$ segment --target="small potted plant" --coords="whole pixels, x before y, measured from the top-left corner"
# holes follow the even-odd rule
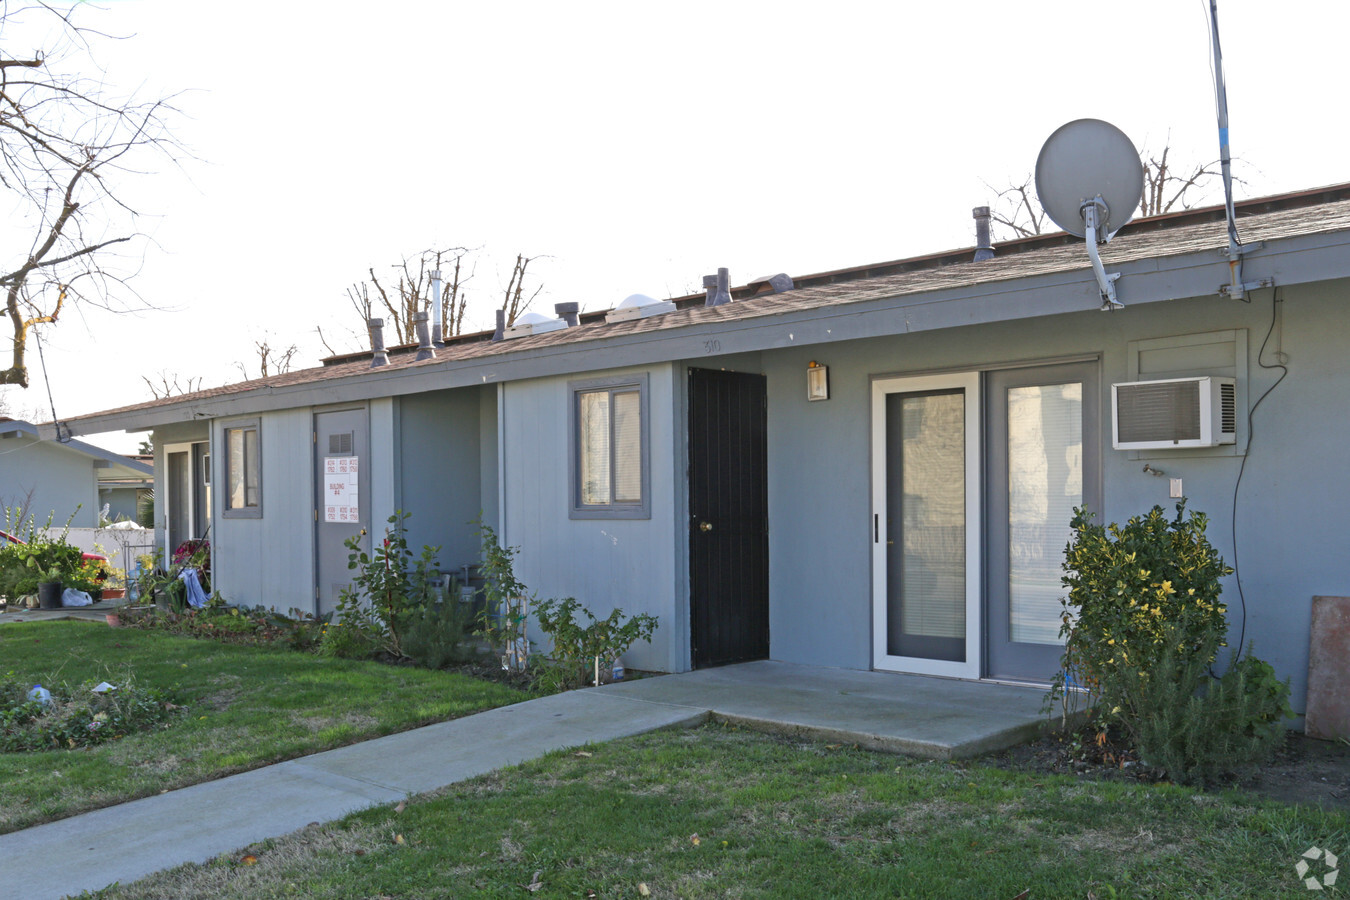
[[[59,567],[54,566],[44,570],[37,576],[38,580],[36,585],[40,609],[54,609],[62,607],[62,594],[63,590],[62,573]]]

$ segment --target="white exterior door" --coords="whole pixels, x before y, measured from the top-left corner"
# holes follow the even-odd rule
[[[981,489],[980,380],[978,373],[875,379],[872,390],[873,528],[873,667],[884,670],[973,678],[981,676]]]

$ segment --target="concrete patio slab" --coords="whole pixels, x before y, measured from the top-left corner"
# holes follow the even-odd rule
[[[601,691],[653,702],[703,709],[715,718],[774,732],[856,744],[869,749],[935,759],[965,758],[997,751],[1032,739],[1046,723],[1043,688],[866,671],[824,668],[763,661],[607,686]]]

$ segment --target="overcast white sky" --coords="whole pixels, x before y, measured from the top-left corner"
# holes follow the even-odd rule
[[[43,331],[56,414],[62,418],[151,399],[141,377],[201,378],[204,387],[241,379],[237,360],[256,374],[255,340],[298,345],[300,365],[316,365],[322,354],[315,326],[356,348],[346,286],[429,246],[483,247],[471,291],[470,325],[488,327],[516,252],[543,256],[530,269],[544,287],[536,308],[574,299],[585,309],[609,308],[633,292],[663,297],[691,292],[718,266],[729,266],[734,284],[782,270],[794,275],[972,245],[971,207],[994,201],[995,189],[1030,173],[1042,142],[1061,124],[1081,116],[1111,120],[1147,151],[1171,143],[1174,161],[1202,162],[1218,156],[1206,1],[1178,0],[903,3],[711,3],[273,2],[191,3],[180,0],[117,0],[79,11],[85,24],[133,38],[98,50],[111,85],[149,95],[183,91],[177,135],[200,161],[146,177],[126,188],[150,235],[136,289],[160,310],[133,316],[87,310]],[[1347,181],[1344,38],[1350,31],[1350,3],[1220,0],[1233,152],[1241,158],[1239,198]],[[36,357],[33,389],[7,394],[19,411],[48,408]],[[128,453],[139,438],[106,434],[91,441]]]

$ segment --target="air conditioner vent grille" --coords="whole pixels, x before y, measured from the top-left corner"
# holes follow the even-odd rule
[[[1221,429],[1224,434],[1236,434],[1236,394],[1235,383],[1220,383]]]
[[[1235,443],[1237,408],[1236,383],[1232,376],[1200,376],[1169,379],[1121,383],[1112,385],[1113,447],[1124,450],[1171,449],[1210,447]]]
[[[1146,442],[1196,440],[1200,439],[1200,396],[1198,383],[1179,381],[1132,385],[1129,391],[1120,391],[1118,399],[1118,441],[1123,442]]]

